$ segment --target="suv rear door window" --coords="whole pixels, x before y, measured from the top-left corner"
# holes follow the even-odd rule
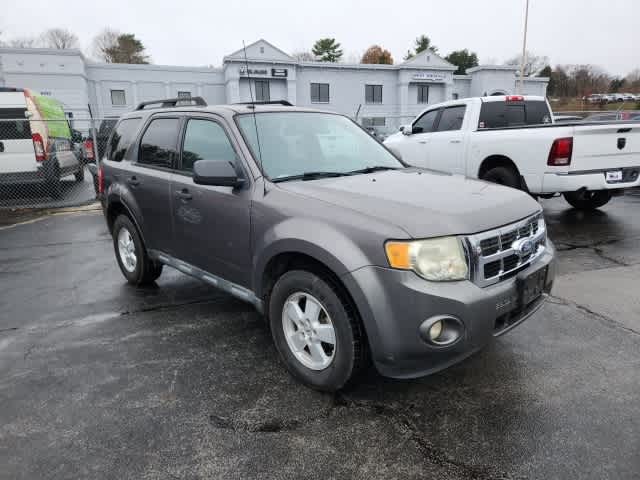
[[[172,168],[177,157],[177,142],[180,123],[180,119],[176,118],[157,118],[151,121],[151,122],[143,135],[140,146],[139,158],[138,162],[142,164],[167,168]]]
[[[190,119],[187,124],[183,146],[181,170],[189,172],[193,171],[193,164],[199,160],[211,160],[225,162],[236,163],[236,157],[235,152],[223,128],[217,123],[211,120],[195,119]]]
[[[31,133],[29,120],[25,116],[26,109],[14,108],[4,108],[0,110],[0,140],[8,140],[31,139]]]
[[[113,161],[121,161],[124,157],[127,150],[135,138],[142,118],[128,118],[121,121],[117,126],[110,139],[108,158]]]
[[[425,113],[414,123],[413,128],[413,133],[426,133],[435,131],[434,130],[436,120],[440,111],[441,110],[435,109],[437,110],[432,110]]]
[[[438,123],[437,131],[447,131],[460,130],[462,126],[466,108],[466,106],[462,105],[446,108],[444,109]]]

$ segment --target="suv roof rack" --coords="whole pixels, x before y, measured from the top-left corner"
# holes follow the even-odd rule
[[[163,108],[176,107],[180,103],[189,103],[193,106],[208,106],[207,102],[200,96],[194,96],[196,97],[180,98],[174,98],[164,99],[142,102],[138,104],[135,110],[143,110],[147,107],[151,105],[159,105],[153,108]]]
[[[235,105],[275,105],[290,106],[294,106],[289,101],[283,100],[276,100],[272,101],[261,101],[239,102],[233,104]]]

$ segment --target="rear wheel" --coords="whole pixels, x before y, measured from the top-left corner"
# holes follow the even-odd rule
[[[598,191],[585,191],[567,192],[563,194],[566,201],[575,208],[581,210],[592,210],[603,206],[611,200],[612,196],[610,192],[606,190],[600,190]]]
[[[140,285],[152,283],[162,274],[162,264],[155,262],[149,258],[146,249],[136,228],[132,221],[125,215],[121,215],[116,218],[113,228],[113,236],[114,248],[118,264],[123,274],[129,283],[135,285]]]
[[[52,198],[57,199],[61,197],[62,192],[59,165],[58,167],[57,162],[53,167],[49,176],[46,182],[46,188],[47,192]]]
[[[79,170],[74,174],[76,182],[83,182],[85,177],[84,166],[82,163],[79,166]]]
[[[521,189],[521,184],[520,179],[517,171],[513,168],[506,166],[498,166],[490,169],[482,175],[482,179],[490,182],[514,188]]]
[[[322,391],[335,391],[345,386],[366,363],[366,340],[363,328],[357,315],[350,303],[344,299],[329,277],[303,270],[294,270],[285,273],[276,282],[269,298],[268,309],[271,329],[275,344],[282,360],[291,374],[306,385]]]

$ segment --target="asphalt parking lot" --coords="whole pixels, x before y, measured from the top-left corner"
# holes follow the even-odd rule
[[[74,479],[237,478],[449,478],[622,479],[640,478],[640,196],[626,195],[594,213],[578,213],[560,199],[543,201],[549,229],[559,251],[560,273],[552,297],[539,314],[461,364],[433,376],[409,381],[393,381],[369,371],[357,386],[335,395],[317,393],[295,383],[280,365],[264,322],[249,306],[167,268],[155,288],[137,289],[127,286],[117,267],[105,223],[99,211],[56,216],[0,229],[0,479],[66,478]]]

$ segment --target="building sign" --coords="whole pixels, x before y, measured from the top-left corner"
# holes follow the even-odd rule
[[[416,80],[431,82],[446,82],[446,74],[441,72],[418,72],[413,75],[413,79]]]
[[[269,71],[265,68],[253,69],[248,69],[245,67],[241,67],[239,73],[241,75],[250,75],[267,76]]]
[[[288,70],[283,68],[283,69],[272,68],[271,71],[272,76],[275,77],[287,77],[288,75]]]

